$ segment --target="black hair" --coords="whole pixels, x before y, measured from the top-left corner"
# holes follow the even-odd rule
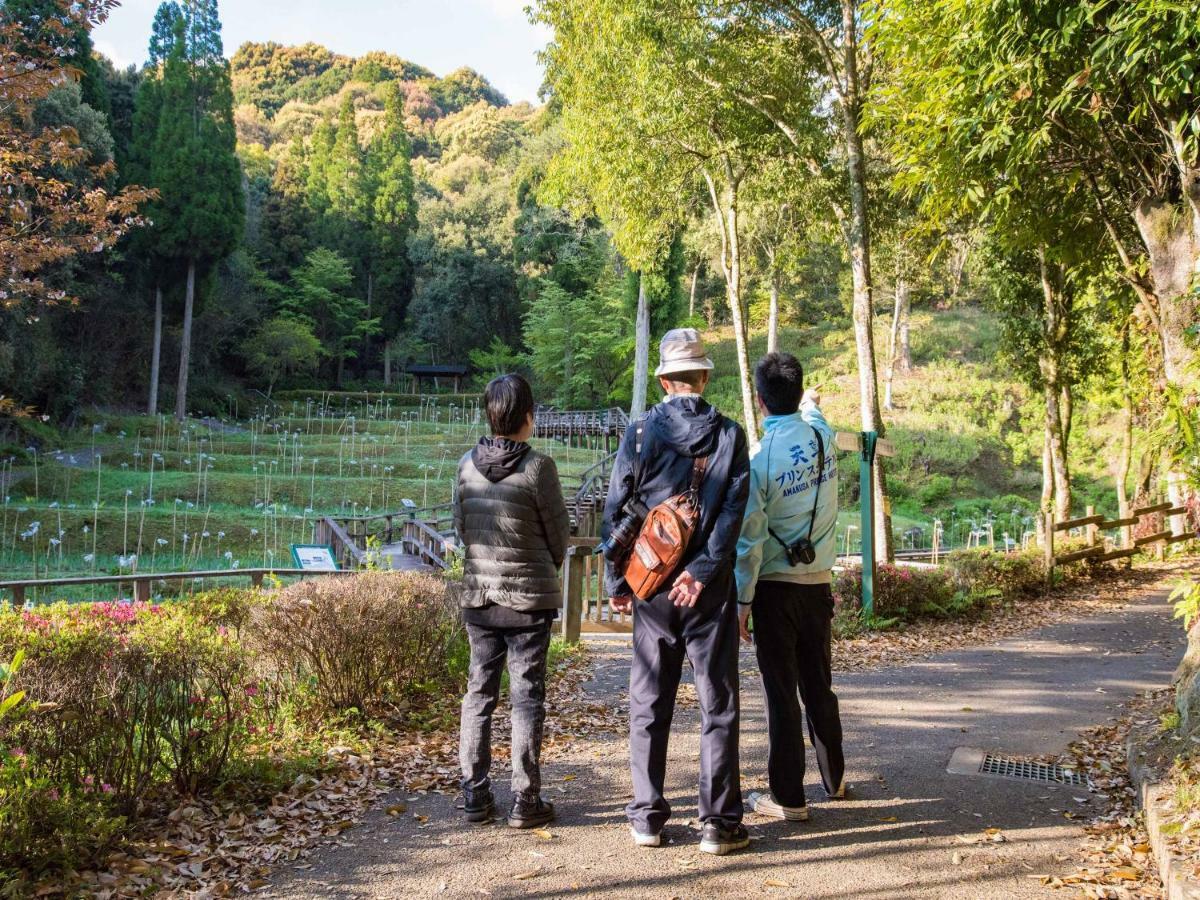
[[[534,401],[530,385],[521,375],[513,373],[499,376],[490,381],[486,387],[484,397],[489,424],[493,434],[507,436],[515,434],[523,428],[529,415],[534,411]]]
[[[756,389],[768,412],[773,415],[784,415],[794,413],[798,410],[803,393],[803,367],[793,355],[786,353],[772,352],[763,357],[756,366],[755,375]]]

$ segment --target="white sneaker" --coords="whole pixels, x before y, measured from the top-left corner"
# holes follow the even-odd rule
[[[844,777],[838,787],[834,792],[827,792],[829,799],[841,800],[846,798],[846,783]]]
[[[630,833],[636,846],[649,848],[660,847],[662,842],[661,833],[657,833],[649,834],[638,831],[636,827],[630,825]]]
[[[769,793],[752,792],[748,798],[748,804],[754,812],[766,816],[794,822],[800,822],[807,821],[809,817],[807,806],[792,807],[784,806],[776,801]]]

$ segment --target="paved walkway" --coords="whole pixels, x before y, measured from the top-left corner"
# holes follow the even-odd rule
[[[944,654],[901,666],[839,676],[836,685],[842,704],[852,801],[826,804],[810,767],[812,820],[798,826],[747,816],[754,840],[749,851],[723,858],[709,857],[696,849],[694,790],[698,749],[697,711],[687,702],[677,716],[667,791],[675,808],[664,849],[634,850],[621,811],[630,791],[625,744],[620,736],[591,741],[573,758],[546,765],[547,793],[559,804],[560,820],[550,827],[551,840],[499,826],[463,827],[448,795],[410,801],[408,814],[393,819],[379,812],[342,837],[352,846],[322,852],[311,869],[281,873],[265,895],[276,898],[533,897],[672,898],[775,895],[793,897],[1062,897],[1034,876],[1072,872],[1083,830],[1063,813],[1085,816],[1092,803],[1083,789],[945,773],[953,749],[968,746],[1009,754],[1057,754],[1086,726],[1102,722],[1134,693],[1166,685],[1185,644],[1162,594],[1136,599],[1128,607],[1049,626],[1020,638]],[[766,748],[761,699],[752,655],[743,653],[743,788],[762,787]],[[626,698],[628,641],[593,642],[596,675],[588,690],[622,704]],[[972,843],[988,828],[1001,828],[1004,842]]]

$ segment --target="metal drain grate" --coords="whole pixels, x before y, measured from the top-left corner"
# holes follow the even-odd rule
[[[1081,786],[1087,786],[1087,779],[1077,771],[1057,765],[1005,757],[972,748],[959,747],[955,751],[946,770],[951,774],[970,775],[979,775],[1017,779],[1037,782]]]
[[[979,768],[979,774],[1044,782],[1085,786],[1087,782],[1079,773],[1055,764],[1018,760],[993,755],[988,753]]]

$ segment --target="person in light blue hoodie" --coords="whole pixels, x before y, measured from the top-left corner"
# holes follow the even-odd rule
[[[838,494],[835,434],[819,409],[816,390],[804,391],[802,366],[792,354],[771,352],[758,363],[755,374],[758,402],[765,416],[763,440],[751,462],[750,493],[737,550],[736,574],[741,638],[754,642],[764,689],[769,741],[768,762],[769,793],[750,793],[747,804],[759,814],[791,821],[807,821],[808,812],[804,786],[805,757],[804,730],[805,716],[825,790],[831,798],[845,797],[844,762],[838,701],[831,682],[832,568],[835,562]]]

